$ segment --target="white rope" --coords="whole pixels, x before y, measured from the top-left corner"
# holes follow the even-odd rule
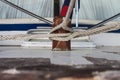
[[[72,28],[67,27],[67,23],[68,24],[70,20],[66,21],[64,17],[63,19],[63,22],[58,25],[49,31],[49,33],[51,33],[61,28],[70,32],[73,32]]]
[[[72,13],[73,7],[74,9],[74,5],[76,1],[77,0],[71,0],[67,13],[65,18],[63,18],[63,22],[57,26],[53,28],[50,32],[51,33],[61,28],[63,28],[63,29],[68,31],[73,32],[73,30],[71,28],[67,27],[67,25],[70,21],[70,17]]]
[[[0,40],[25,40],[36,39],[49,38],[54,37],[58,37],[65,36],[63,37],[71,35],[71,33],[67,33],[65,34],[24,34],[10,35],[0,35]]]
[[[65,33],[59,34],[25,34],[11,35],[2,35],[0,36],[0,40],[22,40],[37,39],[48,38],[48,37],[53,40],[63,41],[67,41],[78,37],[88,36],[101,33],[106,32],[113,30],[115,30],[120,29],[120,23],[115,23],[117,24],[111,24],[97,28],[88,30],[82,30],[75,32],[71,33],[67,33],[63,34]]]
[[[115,23],[117,24],[113,24],[104,26],[98,28],[87,30],[83,30],[75,32],[70,35],[66,37],[54,37],[50,39],[61,41],[66,41],[79,37],[88,36],[97,34],[110,31],[115,30],[116,30],[120,29],[120,23]]]

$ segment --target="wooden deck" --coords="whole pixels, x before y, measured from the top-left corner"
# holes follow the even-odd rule
[[[106,47],[88,48],[73,48],[73,50],[71,51],[51,51],[51,49],[45,48],[26,48],[17,46],[17,47],[5,46],[1,46],[0,49],[0,80],[24,80],[22,79],[27,80],[95,80],[94,77],[93,73],[98,72],[98,73],[106,71],[120,71],[120,47]],[[7,73],[6,71],[8,70],[12,71],[11,73]],[[20,72],[21,73],[16,73],[18,72]],[[109,79],[112,80],[114,79]],[[13,73],[14,71],[15,73]]]

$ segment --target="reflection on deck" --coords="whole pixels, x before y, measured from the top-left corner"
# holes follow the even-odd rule
[[[106,75],[106,76],[110,76],[110,78],[110,80],[114,77],[119,80],[119,73],[118,75],[120,68],[120,51],[119,47],[106,47],[88,48],[73,48],[73,50],[71,51],[51,51],[51,49],[45,48],[28,48],[22,47],[16,46],[18,47],[8,46],[1,46],[0,49],[0,79],[5,80],[14,80],[12,79],[19,80],[24,80],[22,79],[29,80],[96,80],[94,77],[93,73],[103,74],[99,72],[108,71]],[[115,76],[111,76],[109,75],[112,74],[117,75]],[[108,72],[111,71],[113,72]],[[13,72],[14,70],[14,74]]]
[[[101,60],[106,60],[111,61],[111,60],[120,62],[120,51],[119,47],[106,47],[90,48],[73,48],[73,50],[71,51],[51,51],[51,49],[45,48],[34,48],[36,47],[32,48],[18,47],[0,47],[0,58],[46,58],[50,59],[51,64],[64,65],[87,65],[96,64],[94,60],[94,58],[97,62],[98,65],[100,63],[95,59]],[[99,62],[103,64],[105,62]],[[91,60],[92,58],[93,60]]]

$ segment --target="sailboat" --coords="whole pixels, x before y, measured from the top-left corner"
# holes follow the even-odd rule
[[[82,2],[81,3],[77,0],[75,5],[75,0],[59,0],[65,2],[64,3],[61,12],[56,15],[60,17],[61,20],[61,16],[64,23],[60,23],[60,25],[65,26],[63,27],[62,28],[66,28],[66,24],[70,23],[71,24],[72,22],[72,29],[67,25],[68,27],[65,29],[61,31],[58,30],[61,28],[61,26],[57,25],[58,26],[51,26],[55,24],[55,19],[51,18],[45,18],[35,14],[16,5],[9,1],[5,0],[0,0],[0,2],[3,2],[29,15],[36,18],[37,19],[0,19],[0,62],[1,60],[0,69],[1,67],[0,73],[1,77],[0,79],[25,79],[29,79],[33,80],[37,79],[44,80],[108,80],[117,79],[119,80],[120,76],[120,50],[118,46],[119,46],[120,46],[120,25],[113,25],[120,22],[119,21],[112,21],[120,16],[119,12],[112,16],[102,21],[92,20],[80,20],[79,18],[79,14],[77,13],[82,13],[78,10],[81,10],[79,5],[86,1],[85,3],[87,6],[87,1],[96,1],[94,0],[79,0]],[[53,46],[55,39],[58,43],[59,46],[61,43],[67,43],[69,41],[73,42],[71,44],[72,49],[70,50],[63,51],[61,50],[57,51],[51,50],[52,44]],[[55,36],[51,37],[50,36],[55,31],[50,31],[57,28],[53,28],[51,27],[55,27],[59,28],[56,32],[60,35],[57,35],[53,34]],[[70,33],[65,33],[64,36],[60,34],[59,33],[65,30],[67,30],[69,30],[64,32],[68,32]],[[73,32],[80,32],[78,36]],[[99,5],[99,1],[103,1],[101,0],[96,0]],[[42,35],[42,37],[38,37],[38,35]],[[76,17],[76,20],[71,18]],[[73,10],[74,6],[75,8],[75,12]],[[71,13],[70,15],[68,15],[68,12]],[[102,33],[100,32],[105,32],[103,30],[107,33]],[[49,35],[48,32],[52,32]],[[103,47],[105,46],[111,46],[109,47]],[[110,47],[112,46],[116,46],[118,47]],[[69,36],[66,38],[67,34]],[[26,40],[21,40],[24,38]],[[111,29],[111,28],[115,28],[116,29]],[[36,1],[38,0],[34,0],[34,2]],[[114,1],[116,0],[112,0],[110,1]],[[60,41],[58,40],[56,39],[60,39]],[[73,13],[76,15],[71,14]],[[45,36],[46,34],[47,38]],[[25,1],[27,0],[22,0]],[[71,6],[72,3],[72,8]],[[68,18],[65,17],[67,16]],[[71,23],[69,22],[72,21]],[[96,34],[99,33],[101,34]],[[53,44],[52,43],[53,40]]]
[[[1,19],[0,22],[0,31],[1,29],[0,33],[1,35],[10,34],[12,35],[20,33],[25,34],[27,33],[26,31],[28,30],[28,34],[30,32],[40,30],[41,32],[46,30],[47,33],[50,28],[51,30],[52,18],[48,18],[46,19],[35,14],[18,6],[14,4],[9,1],[5,0],[0,0],[3,2],[19,10],[36,18],[38,19]],[[81,38],[81,40],[84,39],[90,42],[92,42],[92,47],[99,46],[118,46],[120,45],[119,42],[120,36],[119,38],[120,34],[119,36],[119,30],[117,30],[107,33],[105,33],[89,36]],[[114,19],[118,17],[119,17],[120,13],[118,13],[118,14],[111,17],[107,19],[102,21],[92,20],[80,20],[78,19],[79,15],[78,13],[80,13],[79,10],[80,6],[79,8],[80,3],[79,0],[77,1],[79,2],[76,2],[75,10],[76,15],[76,19],[73,19],[72,26],[74,26],[74,29],[88,29],[96,27],[98,27],[105,24],[106,23],[113,23],[118,21],[111,21]],[[1,45],[7,44],[8,45],[12,43],[9,42],[8,43],[3,41],[2,40]],[[70,2],[66,3],[65,2],[66,0],[64,2],[64,4],[68,4]],[[17,44],[17,45],[21,44],[21,42]],[[15,44],[13,43],[16,41],[11,41],[14,42],[11,44]],[[117,35],[117,39],[116,37]],[[36,44],[38,44],[37,42]],[[40,21],[41,20],[43,21]]]

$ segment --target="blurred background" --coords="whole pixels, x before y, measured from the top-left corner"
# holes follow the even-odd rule
[[[80,2],[80,6],[79,19],[98,20],[103,20],[112,16],[120,12],[120,4],[119,6],[120,0],[81,0]],[[60,5],[60,9],[62,5],[64,1],[65,0],[7,0],[10,1],[17,5],[34,13],[43,17],[48,18],[53,17],[54,11],[54,1],[59,1]],[[32,18],[32,17],[11,7],[7,5],[3,4],[5,3],[0,2],[0,17],[1,19],[16,18]],[[74,12],[73,18],[75,18],[75,14]],[[120,18],[119,18],[115,20],[120,20]]]

